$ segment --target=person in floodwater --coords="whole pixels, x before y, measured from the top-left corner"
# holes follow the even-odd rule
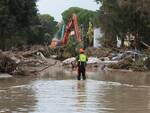
[[[84,81],[85,79],[86,81],[86,74],[85,76],[86,68],[86,64],[88,60],[87,56],[84,54],[84,49],[82,48],[80,48],[79,53],[80,51],[79,57],[78,55],[76,59],[78,63],[78,74],[77,79],[80,80],[81,80],[81,74]]]

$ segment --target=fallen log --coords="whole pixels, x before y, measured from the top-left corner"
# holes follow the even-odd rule
[[[43,71],[57,64],[57,62],[56,60],[54,64],[51,64],[39,70],[32,70],[28,68],[30,67],[18,67],[17,71],[13,74],[17,75],[21,75],[25,76],[34,75]]]
[[[142,40],[141,43],[149,49],[150,49],[150,46],[144,42]]]
[[[35,50],[33,51],[28,51],[23,53],[22,56],[26,58],[31,57],[40,50]]]

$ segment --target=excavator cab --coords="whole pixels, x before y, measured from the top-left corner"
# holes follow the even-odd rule
[[[54,39],[53,39],[50,45],[50,48],[54,48],[52,49],[56,48],[61,47],[63,43],[62,40]]]

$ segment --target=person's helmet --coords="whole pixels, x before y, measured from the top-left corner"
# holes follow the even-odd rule
[[[84,49],[82,48],[80,48],[79,52],[82,53],[84,53]]]

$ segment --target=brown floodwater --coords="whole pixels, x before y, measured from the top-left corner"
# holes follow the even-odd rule
[[[119,71],[108,71],[92,70],[89,72],[87,72],[88,79],[85,81],[76,81],[76,72],[72,72],[69,70],[65,70],[61,68],[57,71],[54,69],[49,69],[41,74],[37,76],[15,77],[11,79],[0,80],[0,113],[150,113],[150,73],[138,73]]]

